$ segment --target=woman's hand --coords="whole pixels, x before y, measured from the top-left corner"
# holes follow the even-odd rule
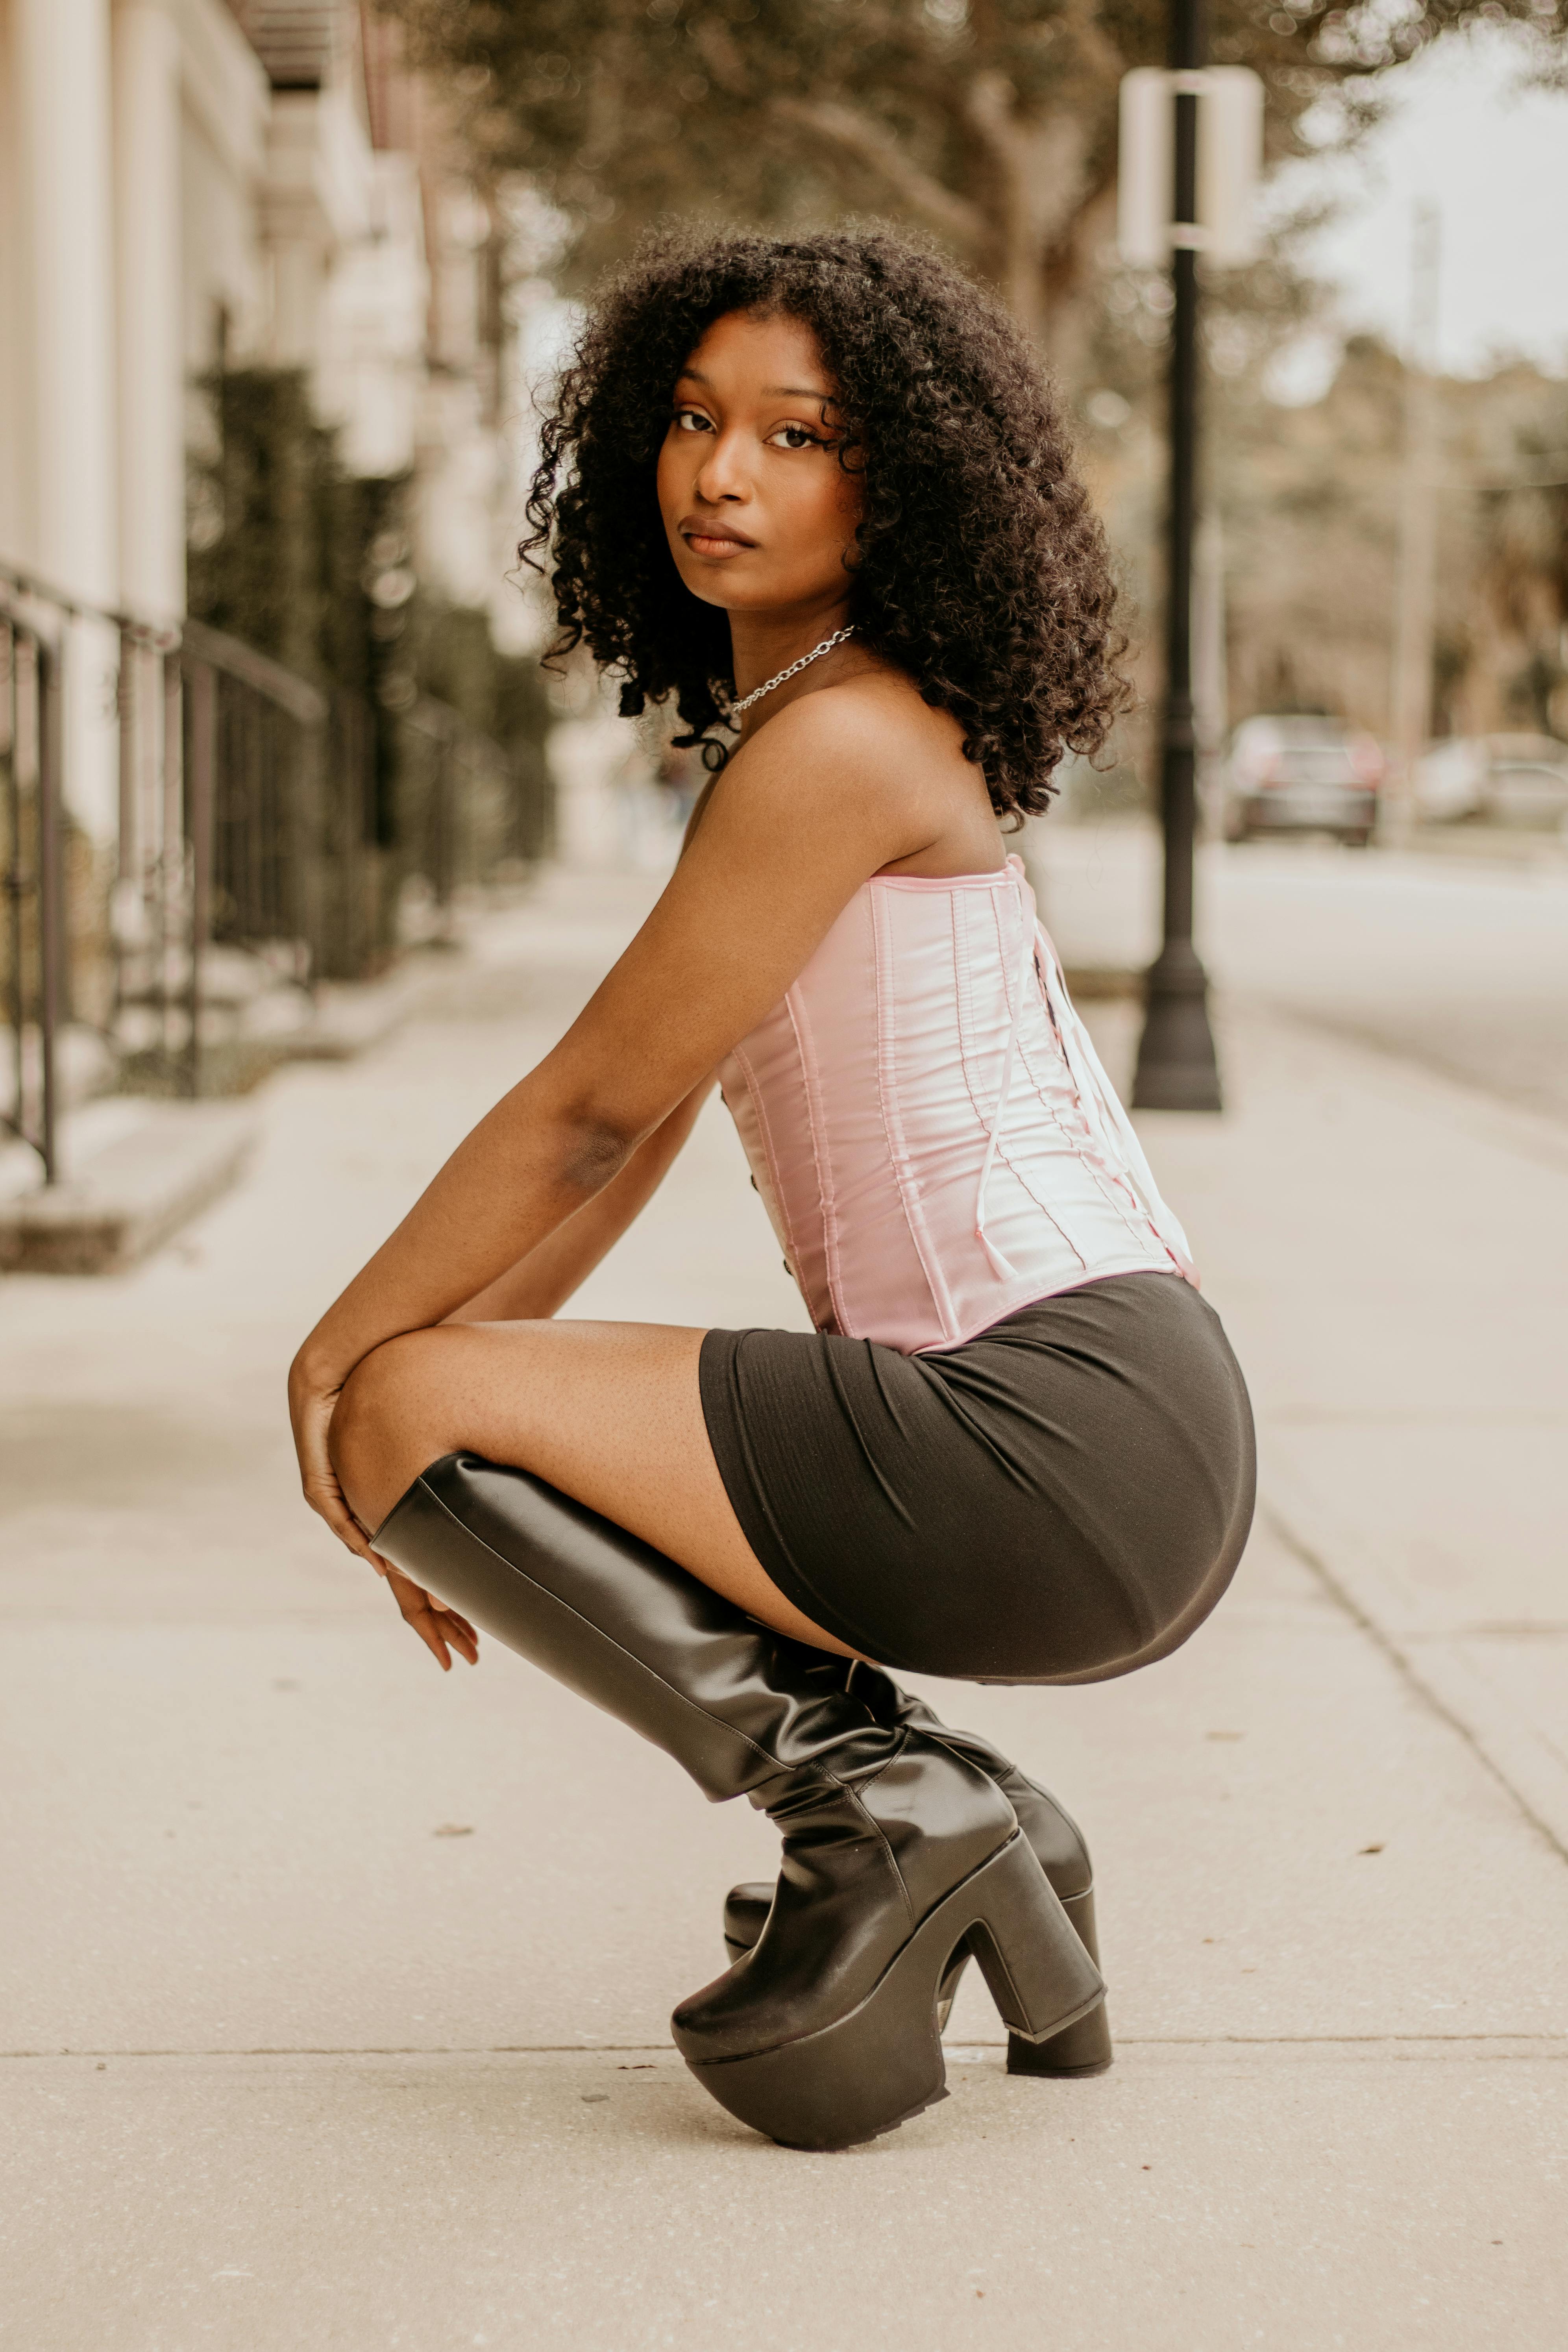
[[[338,1478],[329,1453],[329,1430],[343,1383],[316,1378],[297,1360],[290,1372],[288,1386],[289,1410],[304,1497],[350,1551],[378,1565],[364,1530],[353,1516]]]
[[[371,1565],[386,1581],[404,1620],[419,1636],[444,1671],[449,1671],[454,1649],[471,1664],[477,1663],[477,1638],[474,1627],[457,1612],[440,1603],[373,1550],[367,1535],[350,1508],[329,1455],[329,1429],[341,1387],[314,1377],[297,1361],[289,1378],[289,1408],[305,1498],[350,1550]]]
[[[374,1553],[367,1550],[367,1557],[385,1579],[404,1620],[423,1640],[444,1672],[451,1670],[450,1650],[456,1650],[471,1664],[477,1664],[478,1649],[476,1630],[465,1618],[430,1595]]]

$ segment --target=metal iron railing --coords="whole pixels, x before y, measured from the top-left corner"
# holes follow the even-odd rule
[[[0,1126],[36,1150],[47,1184],[57,1181],[59,1128],[71,1056],[98,1064],[84,1083],[196,1097],[211,1083],[224,987],[233,990],[237,961],[250,986],[314,991],[322,980],[368,977],[396,946],[397,887],[408,872],[423,873],[445,919],[458,884],[481,879],[516,852],[517,796],[508,755],[444,705],[425,698],[402,720],[409,784],[402,847],[392,853],[375,840],[375,714],[354,696],[326,692],[243,644],[192,620],[170,628],[82,602],[19,570],[0,564],[0,1020],[9,1031],[9,1101],[0,1076]],[[117,761],[117,786],[94,797],[82,776]]]
[[[522,835],[526,810],[512,761],[494,740],[473,728],[447,705],[424,696],[402,718],[405,821],[413,867],[431,887],[438,938],[451,938],[456,895],[464,887],[482,881],[504,866],[530,863],[538,847]]]
[[[14,1051],[11,1106],[5,1125],[40,1152],[47,1183],[56,1177],[57,1045],[62,1012],[64,900],[59,817],[63,751],[61,633],[55,614],[8,604],[0,607],[0,845],[5,858],[5,984]]]

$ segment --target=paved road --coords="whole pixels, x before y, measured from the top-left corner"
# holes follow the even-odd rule
[[[1568,855],[1528,864],[1500,856],[1389,856],[1305,844],[1213,845],[1204,852],[1198,904],[1203,951],[1220,987],[1438,1069],[1507,1099],[1568,1120]],[[1030,835],[1045,867],[1047,918],[1069,962],[1144,964],[1157,945],[1158,843],[1151,828],[1123,824],[1056,828],[1049,818]]]

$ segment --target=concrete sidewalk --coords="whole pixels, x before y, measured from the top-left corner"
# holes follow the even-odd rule
[[[250,1182],[146,1268],[97,1284],[14,1277],[0,1288],[6,1897],[2,2343],[37,2352],[441,2352],[470,2344],[541,2351],[945,2352],[969,2342],[1087,2352],[1484,2347],[1555,2352],[1564,2335],[1563,2171],[1568,2154],[1568,1606],[1551,1473],[1562,1453],[1568,1139],[1561,1127],[1239,1003],[1226,1022],[1229,1115],[1143,1124],[1253,1384],[1264,1439],[1265,1510],[1233,1596],[1174,1660],[1121,1684],[1044,1693],[932,1688],[1063,1793],[1095,1845],[1119,2065],[1082,2084],[1009,2082],[995,2014],[970,1987],[950,2035],[952,2099],[914,2126],[843,2158],[789,2156],[747,2135],[705,2099],[668,2048],[668,2009],[721,1964],[716,1906],[728,1878],[769,1869],[771,1835],[746,1807],[707,1808],[654,1752],[506,1654],[441,1681],[370,1580],[301,1511],[281,1415],[282,1373],[298,1334],[476,1116],[544,1049],[639,915],[647,884],[586,877],[486,934],[415,1025],[348,1069],[291,1069],[263,1095],[267,1142]],[[662,1196],[577,1302],[589,1315],[802,1323],[723,1113],[713,1110]],[[1131,1050],[1125,1008],[1094,1021],[1113,1064]]]

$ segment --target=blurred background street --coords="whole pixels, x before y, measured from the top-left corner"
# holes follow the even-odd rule
[[[542,672],[549,595],[516,559],[538,416],[594,276],[671,209],[788,228],[873,211],[927,234],[993,282],[1059,375],[1125,585],[1138,701],[1101,773],[1069,762],[1059,803],[1017,843],[1112,1076],[1130,1087],[1160,919],[1169,255],[1130,258],[1117,221],[1119,85],[1166,57],[1162,11],[859,0],[0,0],[0,1733],[2,2343],[24,2352],[446,2352],[453,2347],[947,2352],[974,2335],[1012,2347],[1558,2352],[1568,2271],[1568,1588],[1563,1539],[1568,1250],[1568,90],[1555,3],[1214,10],[1208,54],[1260,78],[1265,175],[1244,236],[1204,257],[1191,680],[1197,735],[1197,943],[1208,971],[1224,1109],[1140,1113],[1140,1129],[1253,1385],[1262,1448],[1260,1522],[1233,1595],[1192,1645],[1143,1676],[1077,1691],[936,1690],[1063,1795],[1094,1849],[1118,2065],[1101,2081],[1009,2082],[996,2014],[970,1985],[949,2032],[951,2099],[914,2127],[841,2158],[783,2156],[712,2107],[672,2053],[668,2010],[719,1968],[722,1891],[770,1867],[770,1837],[510,1655],[440,1681],[379,1590],[298,1503],[282,1380],[298,1338],[474,1121],[558,1036],[657,898],[699,778],[668,713],[628,722],[580,658]],[[803,1325],[725,1115],[711,1105],[665,1189],[570,1308],[617,1318]]]
[[[1388,856],[1366,865],[1312,844],[1209,854],[1200,871],[1207,946],[1222,989],[1239,989],[1308,1022],[1417,1061],[1504,1101],[1568,1115],[1568,862]],[[1152,824],[1089,825],[1056,830],[1043,856],[1051,929],[1069,963],[1085,976],[1141,969],[1157,942],[1159,837]]]

